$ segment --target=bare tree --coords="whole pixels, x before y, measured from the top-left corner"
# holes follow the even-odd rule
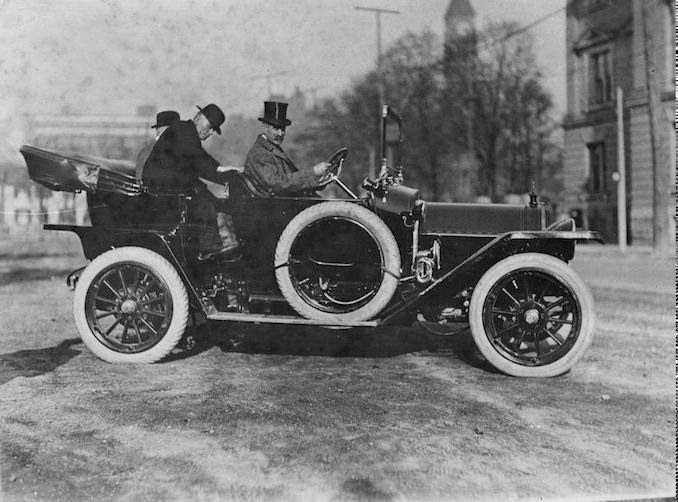
[[[490,25],[486,32],[471,34],[444,48],[433,32],[408,33],[389,48],[383,56],[381,67],[385,99],[404,119],[405,148],[403,153],[406,181],[420,188],[424,197],[436,200],[464,200],[475,195],[486,195],[495,200],[506,193],[526,193],[531,182],[549,181],[560,164],[560,154],[551,141],[553,126],[548,114],[552,106],[551,98],[541,85],[541,76],[536,68],[530,35],[508,36],[517,30],[514,24]],[[339,100],[324,102],[313,111],[314,125],[305,136],[307,151],[329,151],[339,143],[350,148],[345,178],[357,185],[367,172],[379,133],[377,87],[377,73],[371,71],[355,81]],[[462,189],[464,178],[472,177],[470,192]],[[547,163],[550,175],[542,176]]]
[[[446,119],[444,115],[443,98],[444,89],[440,63],[442,46],[433,33],[428,31],[422,34],[409,33],[397,41],[382,57],[382,79],[386,103],[395,109],[404,120],[405,145],[403,163],[406,167],[406,177],[410,183],[419,186],[425,195],[437,199],[441,197],[445,168],[444,159],[449,151],[446,134],[443,129]],[[321,131],[327,132],[334,141],[339,136],[349,148],[350,155],[347,164],[351,167],[348,179],[353,174],[355,184],[367,174],[371,151],[376,151],[380,135],[377,90],[377,73],[371,71],[354,82],[350,89],[343,93],[339,102],[328,101],[320,105],[316,112]],[[325,139],[317,137],[318,143],[326,143]]]
[[[540,167],[552,130],[549,112],[552,107],[552,99],[540,84],[542,77],[535,62],[531,36],[526,32],[517,34],[517,26],[512,23],[490,24],[485,31],[451,42],[446,49],[444,66],[448,93],[468,117],[467,126],[471,132],[465,143],[478,159],[477,192],[495,199],[507,193],[528,191],[530,182],[540,179]]]
[[[450,150],[446,127],[448,120],[445,112],[443,95],[444,89],[439,62],[442,55],[442,45],[431,31],[420,34],[408,34],[398,40],[386,54],[382,66],[384,70],[385,94],[388,100],[404,119],[404,134],[407,141],[403,162],[407,169],[408,176],[417,179],[423,192],[435,200],[440,200],[445,192],[444,187],[448,166],[445,159]]]

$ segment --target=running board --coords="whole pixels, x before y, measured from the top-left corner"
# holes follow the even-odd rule
[[[299,317],[282,315],[278,316],[259,314],[255,314],[232,312],[218,312],[207,315],[207,319],[221,321],[231,321],[255,323],[270,324],[285,324],[308,325],[331,327],[376,327],[381,324],[381,320],[361,321],[342,321],[312,320]]]

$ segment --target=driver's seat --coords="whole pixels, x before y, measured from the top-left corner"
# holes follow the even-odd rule
[[[274,195],[272,191],[267,192],[259,189],[252,181],[247,174],[230,171],[224,174],[225,183],[228,183],[228,187],[229,199],[251,198],[269,198]]]

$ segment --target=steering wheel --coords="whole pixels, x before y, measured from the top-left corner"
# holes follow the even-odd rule
[[[347,155],[347,148],[341,148],[331,155],[326,162],[330,164],[329,168],[319,181],[319,186],[324,187],[337,179],[341,171],[345,159]]]

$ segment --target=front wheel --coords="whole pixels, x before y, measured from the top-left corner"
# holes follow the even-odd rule
[[[565,263],[549,255],[537,253],[525,253],[512,256],[497,263],[483,275],[474,290],[469,308],[469,319],[473,338],[480,351],[493,366],[510,375],[522,377],[550,377],[562,374],[570,370],[585,352],[592,340],[595,320],[594,304],[590,291],[577,274]]]
[[[163,257],[148,249],[129,246],[107,251],[92,261],[82,274],[76,286],[73,309],[76,325],[82,340],[93,353],[103,360],[113,363],[153,363],[163,358],[176,346],[184,332],[187,323],[189,310],[186,289],[175,268]]]

